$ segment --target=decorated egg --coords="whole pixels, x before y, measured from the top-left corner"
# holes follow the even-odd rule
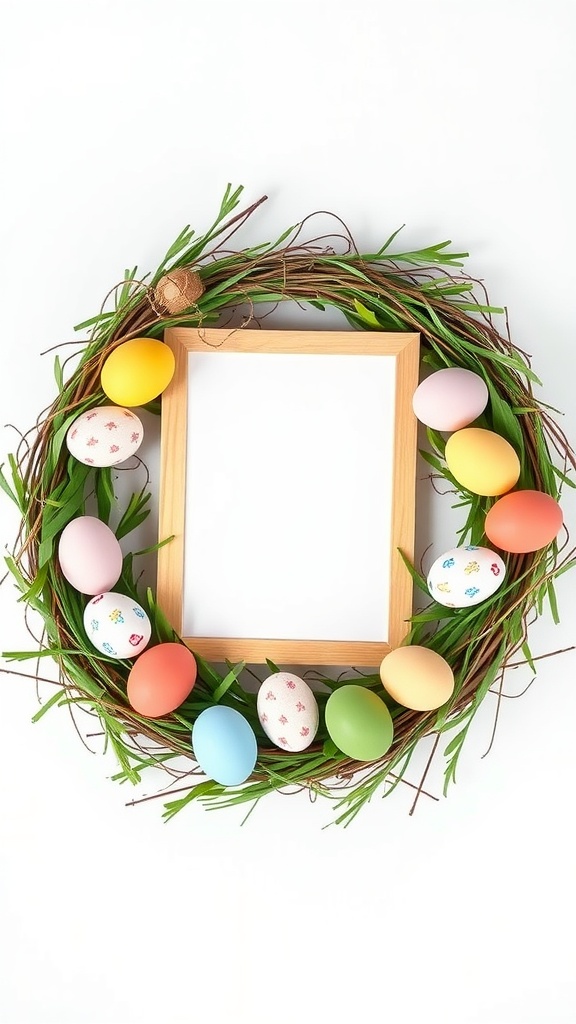
[[[491,431],[473,427],[460,430],[450,436],[446,444],[445,457],[448,468],[462,487],[475,494],[486,496],[503,494],[511,489],[516,483],[520,474],[520,461],[514,449],[505,438]]]
[[[462,368],[455,367],[438,370],[421,382],[413,396],[413,407],[415,415],[424,424],[439,431],[453,432],[465,427],[483,413],[488,401],[488,388],[483,379],[472,371]]]
[[[122,553],[119,542],[110,528],[103,522],[92,516],[80,516],[70,521],[61,534],[58,549],[60,567],[64,576],[73,587],[82,593],[96,595],[112,589],[119,579],[122,569]]]
[[[166,642],[150,648],[138,657],[128,676],[127,695],[130,704],[138,713],[148,718],[157,718],[172,712],[184,702],[194,687],[197,675],[196,661],[191,651],[183,644],[175,642]]]
[[[236,786],[246,781],[253,772],[257,756],[257,741],[253,730],[248,721],[236,710],[223,705],[215,705],[205,709],[197,718],[192,729],[192,744],[195,758],[203,772],[210,778],[224,786]]]
[[[137,452],[143,440],[143,426],[139,418],[130,410],[113,406],[102,406],[87,410],[74,420],[67,432],[66,443],[70,454],[81,463],[97,467],[111,467],[124,461]]]
[[[257,707],[259,719],[266,734],[276,746],[288,751],[294,752],[306,749],[314,740],[318,727],[319,715],[317,701],[312,691],[303,679],[288,672],[279,672],[272,675],[262,683],[257,696]]]
[[[493,595],[504,581],[506,568],[501,556],[485,547],[468,545],[451,549],[435,560],[428,573],[427,583],[431,596],[439,603],[447,607],[458,608],[467,608],[478,604]]]
[[[528,553],[544,548],[556,538],[563,524],[563,513],[557,501],[547,493],[534,490],[518,490],[502,497],[490,508],[485,521],[485,533],[490,542],[502,550],[512,553]]]
[[[122,594],[111,591],[93,597],[84,610],[84,627],[89,640],[102,654],[118,659],[126,659],[135,657],[142,652],[149,642],[151,634],[151,626],[149,618],[143,608],[131,598]]]
[[[385,690],[399,705],[418,711],[427,711],[439,708],[450,698],[454,690],[454,678],[452,670],[444,658],[431,649],[416,645],[398,648],[388,654],[383,660],[380,667],[380,676]]]
[[[137,338],[123,343],[113,350],[104,363],[101,374],[101,386],[108,398],[119,405],[131,407],[145,405],[162,393],[171,381],[175,367],[175,358],[171,349],[163,342],[149,338]]]
[[[349,757],[359,761],[373,761],[379,759],[390,747],[393,737],[393,725],[391,715],[385,703],[374,692],[356,684],[346,684],[333,691],[326,704],[325,713],[326,727],[331,738],[337,747]]]

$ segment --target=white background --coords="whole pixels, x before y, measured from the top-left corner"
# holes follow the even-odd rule
[[[185,222],[205,228],[227,181],[246,184],[249,201],[266,191],[271,199],[241,240],[262,242],[316,208],[334,209],[368,249],[405,221],[404,247],[450,239],[473,254],[468,269],[486,280],[494,302],[507,303],[515,341],[533,354],[547,401],[565,411],[564,427],[576,439],[574,404],[574,5],[570,2],[314,2],[64,2],[1,3],[2,286],[1,421],[26,429],[53,396],[50,361],[38,353],[72,337],[71,326],[93,313],[126,266],[154,267]],[[158,801],[126,809],[133,794],[109,781],[114,763],[84,750],[65,711],[53,712],[36,727],[29,722],[37,706],[32,682],[2,675],[0,695],[0,1020],[6,1024],[136,1024],[185,1022],[393,1021],[404,1024],[567,1024],[576,1018],[575,948],[574,741],[576,659],[573,653],[542,661],[537,681],[522,700],[503,702],[494,748],[485,760],[496,700],[485,700],[448,801],[422,798],[413,817],[408,786],[384,803],[376,797],[347,831],[327,828],[332,808],[301,796],[269,798],[240,829],[241,813],[192,810],[163,826]],[[535,655],[570,646],[574,639],[574,579],[568,574],[558,584],[562,625],[543,620],[530,634]],[[29,643],[11,586],[1,587],[1,649]],[[420,544],[441,551],[440,517],[419,515]],[[12,543],[17,523],[4,501],[0,507],[3,542]],[[520,669],[508,688],[518,692],[530,679]],[[3,452],[13,448],[16,435],[8,429],[0,436]],[[575,502],[565,499],[566,518],[574,524]],[[438,771],[428,788],[440,792]]]

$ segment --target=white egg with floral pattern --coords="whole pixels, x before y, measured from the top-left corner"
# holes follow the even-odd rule
[[[504,581],[506,574],[506,566],[501,557],[491,549],[474,545],[449,549],[433,563],[428,573],[427,584],[430,594],[439,603],[450,608],[469,608],[482,602],[494,595]]]
[[[265,733],[274,744],[281,749],[291,752],[299,752],[310,746],[317,733],[319,721],[319,713],[317,701],[311,689],[303,679],[289,672],[276,672],[262,683],[257,696],[257,709],[260,722]]]
[[[140,604],[126,595],[112,591],[94,596],[86,605],[83,618],[85,631],[89,640],[100,653],[114,659],[132,659],[141,653],[148,644],[151,637],[151,623],[147,614]]]
[[[87,409],[71,423],[66,435],[66,445],[71,455],[77,460],[85,465],[102,468],[112,467],[128,459],[138,451],[143,439],[143,426],[141,420],[132,410],[116,406],[108,405]]]

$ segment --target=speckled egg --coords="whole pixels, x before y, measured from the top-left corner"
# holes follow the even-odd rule
[[[87,410],[74,420],[67,432],[66,443],[70,454],[79,461],[87,465],[101,468],[114,466],[126,460],[137,452],[143,440],[143,425],[137,415],[128,409],[116,406],[102,406]]]
[[[260,722],[266,734],[275,745],[282,749],[292,752],[302,751],[308,747],[314,739],[318,728],[319,716],[318,706],[313,692],[303,679],[289,672],[279,672],[273,674],[262,683],[257,696],[257,709]]]
[[[131,659],[141,653],[147,645],[151,636],[151,623],[144,609],[131,598],[125,595],[110,591],[96,596],[87,604],[84,613],[84,627],[89,640],[100,653],[116,659]]]
[[[492,596],[504,582],[506,570],[505,564],[500,556],[489,548],[472,545],[449,549],[433,563],[428,574],[427,583],[431,596],[439,603],[447,607],[458,608],[467,608],[478,604]]]

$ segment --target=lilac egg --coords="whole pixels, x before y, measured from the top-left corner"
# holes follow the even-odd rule
[[[59,543],[58,554],[61,570],[64,576],[73,587],[82,593],[94,595],[111,590],[119,579],[122,569],[123,557],[119,542],[110,528],[103,522],[92,516],[80,516],[70,521],[62,532]]]
[[[454,367],[440,370],[434,373],[421,382],[413,396],[413,410],[418,419],[427,426],[436,430],[446,432],[454,432],[470,424],[482,414],[488,402],[488,387],[480,376],[467,369]]]

